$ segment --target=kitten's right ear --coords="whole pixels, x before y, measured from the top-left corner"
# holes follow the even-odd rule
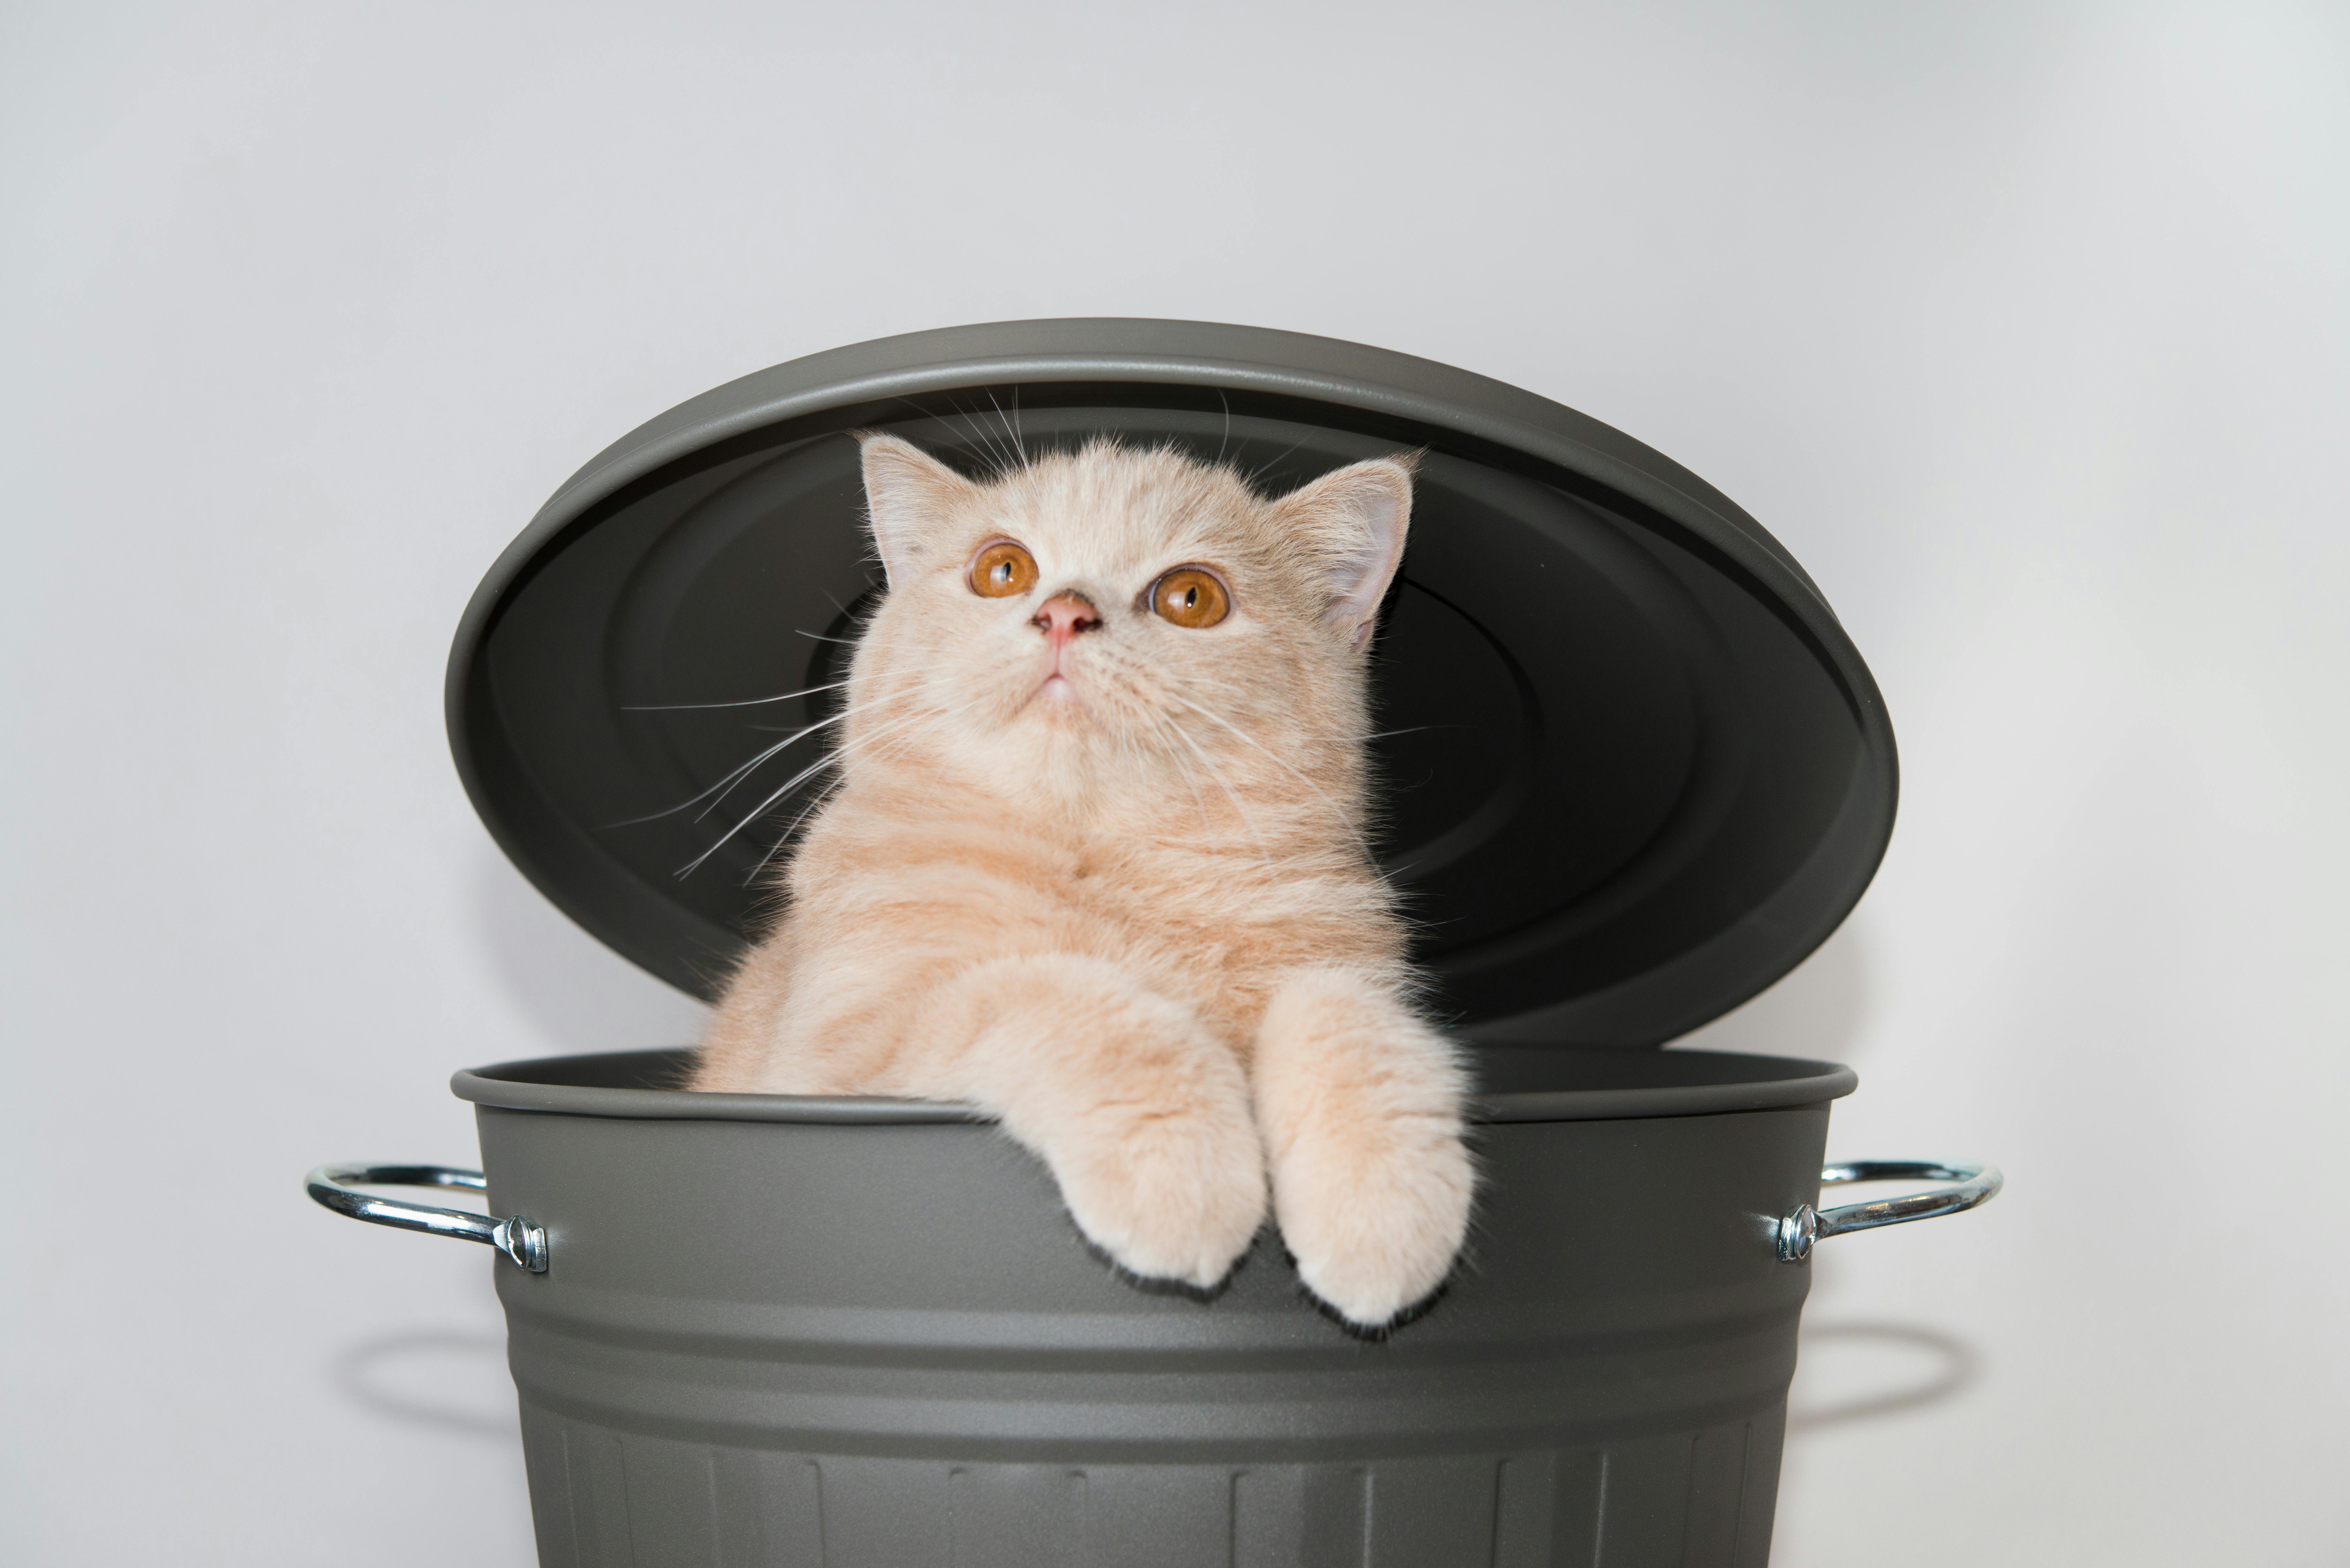
[[[918,571],[928,543],[959,503],[974,494],[975,487],[959,473],[901,438],[885,434],[868,434],[860,439],[863,480],[872,535],[892,587],[911,578]]]
[[[1379,606],[1399,567],[1409,524],[1418,453],[1359,462],[1326,474],[1274,503],[1274,513],[1319,559],[1328,597],[1323,619],[1357,651],[1368,644]]]

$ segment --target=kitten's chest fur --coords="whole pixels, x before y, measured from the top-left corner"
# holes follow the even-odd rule
[[[784,944],[803,953],[880,947],[908,967],[910,982],[993,958],[1047,952],[1085,952],[1132,970],[1188,1000],[1235,1040],[1251,1033],[1269,989],[1286,970],[1306,963],[1397,961],[1404,941],[1389,892],[1343,822],[1302,815],[1239,836],[1168,812],[1075,823],[1043,813],[944,812],[920,799],[850,791],[832,802],[794,857],[786,880]],[[822,990],[821,976],[801,972],[791,990],[805,996]]]

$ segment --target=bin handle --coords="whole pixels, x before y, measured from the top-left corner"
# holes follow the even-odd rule
[[[1826,1166],[1820,1174],[1823,1184],[1902,1179],[1954,1183],[1892,1199],[1842,1206],[1821,1211],[1807,1202],[1776,1222],[1777,1254],[1783,1262],[1800,1263],[1807,1261],[1816,1242],[1834,1235],[1960,1212],[1986,1203],[2002,1189],[2003,1179],[1997,1168],[1979,1161],[1854,1161]]]
[[[307,1179],[307,1191],[315,1201],[338,1213],[365,1221],[483,1242],[492,1246],[527,1272],[546,1273],[548,1267],[548,1242],[546,1229],[519,1213],[500,1220],[480,1214],[380,1198],[352,1189],[357,1186],[431,1187],[485,1190],[487,1184],[482,1172],[435,1166],[328,1165],[315,1168]]]

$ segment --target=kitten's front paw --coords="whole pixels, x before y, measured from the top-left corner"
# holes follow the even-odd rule
[[[1367,1330],[1384,1327],[1436,1291],[1450,1272],[1465,1238],[1474,1185],[1473,1168],[1455,1129],[1440,1124],[1418,1127],[1382,1126],[1313,1129],[1298,1138],[1275,1170],[1275,1205],[1282,1233],[1305,1287],[1349,1323]]]
[[[1245,1115],[1189,1112],[1105,1116],[1056,1161],[1064,1199],[1082,1232],[1121,1267],[1140,1277],[1175,1281],[1204,1291],[1220,1284],[1248,1249],[1265,1215],[1266,1193],[1259,1139]]]

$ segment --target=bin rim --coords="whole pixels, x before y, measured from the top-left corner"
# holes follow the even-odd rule
[[[449,1082],[452,1095],[484,1108],[634,1120],[741,1122],[842,1126],[985,1125],[993,1119],[970,1105],[880,1096],[713,1093],[684,1089],[559,1081],[566,1076],[683,1077],[692,1050],[675,1048],[517,1060],[458,1071]],[[1471,1099],[1470,1120],[1483,1124],[1636,1119],[1773,1110],[1822,1104],[1854,1093],[1859,1079],[1847,1066],[1804,1058],[1671,1048],[1655,1051],[1594,1051],[1587,1055],[1615,1064],[1652,1063],[1654,1074],[1688,1081],[1636,1086],[1480,1093]]]

